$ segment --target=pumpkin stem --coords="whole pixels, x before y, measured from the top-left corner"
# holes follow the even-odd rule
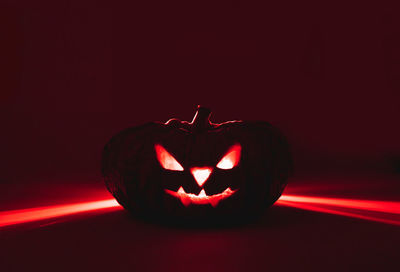
[[[211,115],[211,111],[209,108],[203,107],[200,105],[198,105],[197,110],[193,119],[191,123],[194,129],[195,128],[197,130],[201,130],[209,128],[211,125],[210,117]]]

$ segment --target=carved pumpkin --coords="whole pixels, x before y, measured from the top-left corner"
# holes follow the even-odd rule
[[[175,119],[171,119],[165,123],[154,122],[126,129],[115,136],[105,145],[102,161],[102,172],[107,187],[121,205],[132,212],[153,218],[210,219],[236,219],[259,214],[280,197],[292,168],[292,161],[286,140],[277,129],[265,122],[230,121],[218,124],[210,122],[211,110],[199,106],[192,123]]]

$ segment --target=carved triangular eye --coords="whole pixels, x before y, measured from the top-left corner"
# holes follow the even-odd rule
[[[233,145],[219,162],[217,165],[217,168],[224,169],[231,169],[236,166],[239,163],[241,154],[241,148],[240,144],[237,144]]]
[[[155,149],[157,157],[158,160],[160,164],[164,169],[176,171],[183,171],[184,169],[170,153],[162,146],[158,144],[155,144]]]

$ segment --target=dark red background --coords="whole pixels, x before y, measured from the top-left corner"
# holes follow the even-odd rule
[[[386,175],[398,173],[400,168],[400,17],[395,1],[296,1],[164,1],[160,3],[144,1],[19,1],[2,1],[0,5],[0,120],[1,124],[0,143],[1,152],[0,177],[4,207],[10,203],[14,189],[37,184],[62,184],[101,183],[99,167],[102,148],[109,138],[123,128],[154,120],[164,121],[172,117],[191,120],[197,103],[213,108],[213,122],[235,119],[256,119],[269,121],[281,128],[288,136],[293,147],[297,176],[306,175],[332,176],[337,174]]]
[[[164,121],[171,117],[191,120],[196,104],[204,104],[214,109],[213,121],[223,121],[237,118],[267,120],[282,128],[289,136],[296,152],[298,169],[315,167],[305,161],[335,158],[328,163],[343,167],[390,167],[390,160],[400,154],[400,130],[398,124],[400,113],[400,37],[398,9],[386,2],[370,4],[362,1],[329,1],[323,5],[316,1],[303,1],[256,3],[233,1],[210,1],[189,4],[185,1],[174,3],[115,3],[87,1],[21,1],[17,4],[2,4],[1,25],[2,38],[1,47],[2,68],[1,95],[1,137],[3,160],[0,171],[2,181],[28,179],[45,175],[60,176],[85,174],[99,176],[98,166],[102,146],[114,133],[128,126],[154,120]],[[317,167],[329,167],[320,163]]]

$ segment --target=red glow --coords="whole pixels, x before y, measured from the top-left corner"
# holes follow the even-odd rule
[[[234,144],[236,145],[233,145],[219,162],[217,165],[217,168],[224,169],[231,169],[236,166],[239,162],[241,153],[241,146],[238,144]]]
[[[218,205],[220,201],[229,197],[234,194],[237,190],[232,190],[228,188],[224,191],[221,193],[209,196],[207,196],[204,190],[204,189],[197,195],[189,193],[186,193],[182,187],[180,187],[177,192],[165,189],[165,192],[180,199],[183,204],[183,205],[187,206],[191,204],[211,204],[214,208]]]
[[[179,171],[183,171],[184,169],[176,160],[165,148],[158,144],[156,144],[155,147],[157,158],[163,168],[168,170]]]
[[[400,202],[386,201],[361,200],[353,199],[329,198],[289,195],[283,195],[276,203],[277,205],[288,206],[313,211],[326,213],[362,219],[396,225],[400,225]]]
[[[296,208],[306,210],[343,216],[378,222],[400,226],[400,202],[396,201],[383,201],[341,198],[323,197],[316,197],[292,194],[288,195],[284,194],[276,203],[276,205]],[[82,214],[86,212],[111,211],[123,208],[114,199],[106,198],[105,194],[98,194],[95,196],[103,200],[82,202],[70,204],[65,204],[24,209],[4,211],[0,211],[0,227],[4,227],[9,226],[37,221],[50,220],[54,223],[54,219],[78,214]],[[193,204],[202,205],[210,204],[215,208],[220,201],[233,195],[236,191],[228,188],[222,193],[209,196],[208,197],[204,189],[197,195],[185,192],[182,186],[177,192],[164,190],[169,194],[180,199],[182,203],[186,206]]]
[[[297,202],[310,204],[314,204],[331,205],[339,207],[351,208],[355,209],[372,211],[390,213],[396,214],[400,214],[400,202],[384,201],[359,200],[351,199],[328,198],[316,197],[301,196],[289,195],[284,195],[278,200],[282,201]]]
[[[202,187],[203,185],[209,177],[212,172],[212,168],[210,167],[206,167],[200,168],[196,167],[191,169],[191,172],[194,178],[199,186]]]
[[[78,203],[74,204],[58,205],[26,209],[6,211],[0,212],[0,227],[25,223],[53,218],[70,215],[86,212],[104,210],[106,209],[113,210],[121,208],[115,199],[108,199],[104,200]]]

